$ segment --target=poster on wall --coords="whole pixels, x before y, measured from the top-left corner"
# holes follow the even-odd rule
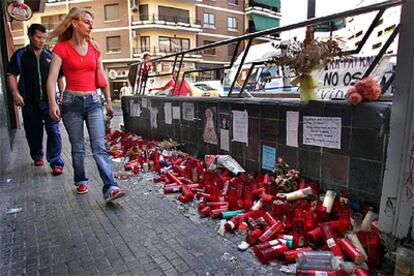
[[[178,119],[179,121],[181,117],[180,114],[180,106],[173,106],[172,109],[172,115],[173,119]]]
[[[233,141],[240,142],[248,144],[248,112],[246,111],[232,111],[233,115],[233,121],[232,125],[233,129]]]
[[[219,118],[219,122],[221,130],[222,129],[229,129],[230,118],[230,114],[226,113],[220,113]]]
[[[141,107],[142,106],[138,103],[135,103],[134,100],[130,100],[129,103],[129,113],[131,117],[140,117],[142,112]]]
[[[329,148],[340,149],[341,147],[341,117],[325,117],[307,116],[303,116],[303,144]]]
[[[164,102],[164,115],[165,123],[168,124],[172,124],[172,106],[170,102],[166,102],[165,104]]]
[[[152,129],[156,129],[158,127],[157,124],[157,119],[158,109],[156,108],[150,108],[150,124]]]
[[[229,151],[230,146],[229,145],[229,138],[230,140],[229,134],[231,132],[227,129],[220,129],[220,149],[225,151]]]
[[[187,121],[193,121],[194,119],[194,103],[184,102],[182,106],[183,110],[183,119]]]
[[[298,147],[298,136],[299,116],[299,112],[293,111],[287,111],[286,114],[286,142],[287,146],[296,147]]]
[[[147,99],[148,98],[144,97],[142,99],[142,108],[147,108],[148,106]]]
[[[276,157],[276,148],[270,146],[264,145],[262,147],[262,168],[266,170],[273,171],[274,167],[275,167]]]
[[[205,143],[207,143],[217,145],[218,142],[217,135],[215,127],[216,115],[216,108],[214,107],[210,107],[205,110],[205,124],[203,134],[203,139]]]

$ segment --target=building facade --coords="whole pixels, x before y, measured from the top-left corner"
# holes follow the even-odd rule
[[[140,0],[46,0],[42,11],[36,13],[29,21],[23,22],[15,21],[11,22],[14,44],[16,48],[21,47],[28,43],[26,35],[27,28],[33,23],[43,23],[49,31],[55,28],[72,7],[79,7],[90,9],[94,15],[94,25],[93,36],[102,48],[102,59],[109,81],[112,98],[119,98],[120,88],[127,83],[128,68],[131,63],[141,60],[145,53],[149,53],[153,58],[158,57],[227,39],[237,37],[246,33],[279,26],[280,15],[280,0],[275,0]],[[185,55],[182,67],[186,69],[209,69],[229,63],[236,47],[235,43],[200,52],[195,52]],[[210,70],[189,76],[194,80],[219,80],[223,78],[224,72],[220,70]],[[164,60],[153,65],[153,73],[161,74],[170,72],[174,60]],[[160,78],[151,84],[155,87],[166,80]],[[55,42],[51,41],[48,47],[52,48]],[[237,50],[242,51],[243,47]]]

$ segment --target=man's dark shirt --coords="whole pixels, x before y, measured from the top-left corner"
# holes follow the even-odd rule
[[[17,76],[20,76],[18,88],[26,103],[42,101],[47,101],[47,89],[46,87],[51,59],[51,55],[50,51],[43,49],[39,57],[39,63],[36,56],[27,46],[24,48],[18,49],[13,55],[7,68],[7,73]],[[21,54],[21,61],[19,67],[18,60],[18,51],[24,51]],[[39,79],[39,69],[40,73],[41,85]],[[61,71],[59,75],[62,76],[63,72]]]

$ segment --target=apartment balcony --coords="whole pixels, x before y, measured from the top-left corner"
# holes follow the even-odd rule
[[[165,15],[152,14],[147,16],[140,16],[140,20],[136,20],[132,22],[132,29],[163,29],[188,32],[201,32],[201,25],[200,21],[192,18],[186,17],[171,16]]]
[[[134,47],[133,50],[133,57],[136,58],[142,58],[144,53],[149,53],[151,56],[156,57],[160,57],[179,52],[189,50],[189,48],[177,48],[171,49],[171,48],[149,47],[143,47],[145,48],[139,47]],[[189,53],[185,55],[185,58],[197,59],[201,59],[203,56],[200,54],[202,53],[194,52],[193,53]]]
[[[254,14],[254,13],[259,14],[261,14],[273,17],[278,18],[280,19],[281,15],[280,10],[281,5],[279,0],[249,0],[245,7],[245,11],[247,15]]]

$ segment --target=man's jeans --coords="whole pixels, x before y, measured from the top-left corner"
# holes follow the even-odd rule
[[[89,178],[86,178],[84,161],[85,157],[84,124],[85,120],[88,131],[93,156],[97,165],[99,173],[104,184],[102,191],[105,195],[110,188],[118,186],[114,181],[111,165],[104,143],[105,130],[104,125],[103,108],[98,93],[96,93],[86,96],[76,96],[65,92],[63,96],[61,112],[64,125],[68,133],[72,148],[72,159],[74,171],[74,181],[76,186],[82,184],[87,184]]]
[[[43,139],[44,127],[46,131],[47,137],[46,158],[52,168],[63,168],[64,164],[63,160],[61,158],[61,153],[62,147],[61,142],[61,138],[59,130],[59,123],[52,120],[49,115],[49,104],[45,101],[39,101],[41,102],[28,103],[22,108],[23,122],[27,141],[29,145],[31,158],[35,161],[43,159]]]

